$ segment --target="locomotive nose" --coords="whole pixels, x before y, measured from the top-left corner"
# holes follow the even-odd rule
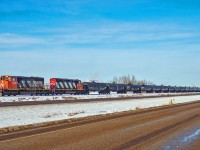
[[[8,84],[7,81],[3,80],[0,80],[0,89],[7,89],[8,88]]]

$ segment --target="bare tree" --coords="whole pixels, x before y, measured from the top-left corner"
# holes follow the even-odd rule
[[[128,74],[128,75],[119,76],[119,77],[114,76],[112,81],[110,82],[115,83],[130,84],[139,84],[144,85],[142,84],[151,85],[155,83],[145,80],[137,80],[135,76],[133,75]]]

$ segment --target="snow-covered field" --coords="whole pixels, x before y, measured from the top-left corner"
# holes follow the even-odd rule
[[[133,110],[137,109],[138,108],[145,108],[157,106],[168,105],[172,99],[174,104],[188,102],[198,100],[200,100],[200,95],[194,95],[192,96],[164,97],[154,98],[150,98],[138,99],[114,101],[102,102],[96,102],[65,104],[60,104],[38,105],[26,106],[8,107],[4,107],[0,108],[0,128],[12,126],[23,125],[25,125],[37,123],[46,122],[65,119],[83,117],[97,115],[101,114],[105,114],[124,111]]]
[[[131,93],[123,94],[118,94],[114,92],[108,95],[100,95],[96,92],[92,92],[94,93],[90,93],[90,95],[68,95],[50,96],[17,96],[8,96],[0,97],[0,102],[14,102],[31,101],[44,101],[61,100],[68,100],[85,99],[93,99],[106,98],[110,98],[127,97],[136,97],[153,96],[159,96],[170,95],[174,95],[189,94],[187,93],[148,93],[143,93],[135,94]]]

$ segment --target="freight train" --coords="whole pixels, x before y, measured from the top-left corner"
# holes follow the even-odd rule
[[[76,95],[83,94],[87,94],[87,95],[91,92],[97,92],[100,94],[110,94],[111,92],[115,92],[119,94],[124,94],[128,92],[139,93],[170,93],[191,92],[200,92],[200,88],[198,87],[188,87],[174,86],[152,85],[146,85],[124,84],[108,83],[86,82],[81,82],[81,80],[76,79],[54,78],[50,78],[49,83],[50,87],[45,87],[44,82],[44,78],[40,77],[29,77],[17,76],[13,76],[3,75],[5,76],[0,76],[0,96],[8,95],[8,96],[12,95],[16,96],[17,95],[53,95],[72,94]]]

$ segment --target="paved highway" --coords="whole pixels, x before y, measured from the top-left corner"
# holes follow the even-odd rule
[[[67,150],[65,149],[74,150],[111,150],[109,149],[118,150],[141,149],[143,150],[148,149],[152,150],[157,149],[169,150],[174,149],[192,149],[196,150],[200,148],[200,102],[196,102],[194,103],[183,104],[170,107],[146,110],[144,111],[121,113],[123,114],[116,114],[112,116],[96,117],[78,122],[64,124],[26,131],[4,135],[0,135],[0,149],[5,150],[43,150],[47,149],[60,150]]]

